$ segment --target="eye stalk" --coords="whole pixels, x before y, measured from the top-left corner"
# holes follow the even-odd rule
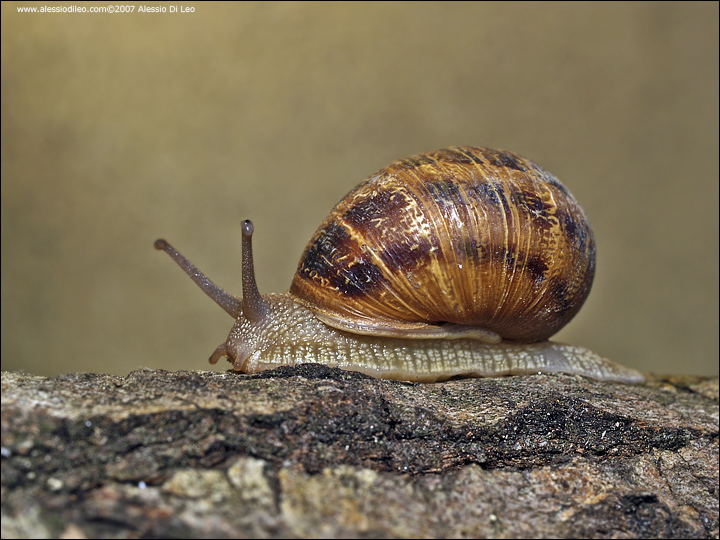
[[[242,224],[242,276],[243,298],[239,299],[215,284],[208,277],[164,239],[155,240],[154,247],[159,250],[166,252],[204,292],[234,318],[242,316],[253,322],[261,321],[268,313],[268,303],[260,294],[256,283],[252,247],[253,223],[249,220],[244,220]]]
[[[262,320],[267,315],[269,307],[267,301],[261,296],[257,287],[255,276],[252,248],[252,237],[254,230],[253,223],[249,220],[242,221],[242,284],[243,290],[242,307],[245,318],[254,322]]]
[[[168,254],[193,281],[212,299],[230,315],[236,319],[242,312],[242,301],[215,284],[208,277],[164,239],[159,239],[154,242],[154,247]]]

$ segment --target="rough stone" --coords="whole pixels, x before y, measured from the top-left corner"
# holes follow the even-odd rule
[[[718,381],[685,377],[652,377],[643,385],[604,383],[570,375],[537,375],[418,384],[381,380],[308,363],[254,375],[208,372],[135,371],[126,377],[83,373],[47,378],[18,373],[2,373],[2,537],[11,537],[564,537],[631,537],[718,538]]]

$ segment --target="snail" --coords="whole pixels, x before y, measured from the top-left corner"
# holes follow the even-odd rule
[[[338,203],[307,244],[288,293],[260,295],[255,281],[252,250],[253,223],[242,222],[242,299],[218,287],[165,240],[157,240],[154,246],[170,255],[195,283],[236,321],[227,339],[210,356],[211,365],[226,356],[235,370],[250,373],[285,365],[315,362],[384,378],[412,381],[436,381],[461,376],[491,376],[543,372],[564,372],[604,380],[638,382],[645,379],[639,372],[607,360],[585,348],[547,341],[573,318],[588,296],[595,272],[595,239],[586,215],[568,190],[551,174],[527,159],[506,151],[472,147],[453,147],[400,159],[367,178]]]

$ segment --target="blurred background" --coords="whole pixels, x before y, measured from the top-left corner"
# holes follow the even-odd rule
[[[591,219],[598,244],[598,267],[593,291],[581,313],[554,339],[588,347],[609,358],[645,371],[710,375],[718,373],[718,8],[717,2],[564,3],[373,2],[167,3],[163,13],[87,13],[18,13],[17,8],[44,4],[3,2],[1,19],[2,77],[2,369],[49,375],[78,371],[124,374],[139,367],[225,370],[226,362],[211,368],[206,359],[229,332],[233,321],[151,244],[158,237],[166,238],[225,289],[240,295],[240,221],[248,217],[255,222],[255,255],[261,292],[282,292],[288,288],[304,246],[332,206],[365,177],[400,157],[452,145],[492,146],[520,153],[554,173],[575,195]],[[172,4],[195,12],[169,13]]]

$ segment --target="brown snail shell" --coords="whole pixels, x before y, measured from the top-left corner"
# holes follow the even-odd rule
[[[243,299],[238,298],[219,288],[163,239],[154,245],[168,253],[209,296],[237,320],[227,340],[212,354],[211,363],[226,355],[238,371],[253,372],[281,365],[315,361],[381,377],[433,381],[455,376],[486,376],[543,371],[576,373],[596,378],[636,382],[644,379],[640,373],[602,358],[587,349],[545,341],[570,321],[588,297],[595,271],[595,240],[586,215],[570,193],[554,176],[532,162],[506,151],[471,147],[454,147],[401,159],[375,173],[350,192],[331,212],[307,245],[288,293],[260,296],[255,283],[251,250],[252,222],[243,222]]]
[[[508,152],[458,146],[396,161],[357,186],[334,208],[312,238],[301,259],[289,293],[323,317],[323,322],[351,330],[355,327],[401,329],[410,322],[425,325],[452,323],[491,330],[506,340],[543,341],[561,329],[576,314],[589,294],[595,271],[595,240],[585,213],[565,187],[549,173],[533,163]]]

